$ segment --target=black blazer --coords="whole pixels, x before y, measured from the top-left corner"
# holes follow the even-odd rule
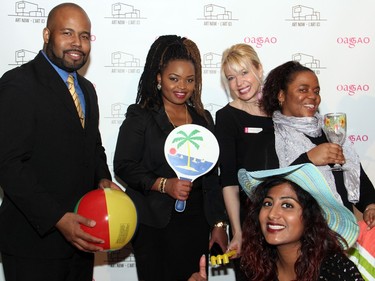
[[[171,169],[164,156],[164,144],[168,134],[174,129],[166,116],[164,108],[152,110],[142,109],[139,104],[129,106],[126,114],[126,118],[120,128],[116,148],[114,159],[114,171],[116,176],[128,186],[126,191],[136,204],[140,223],[156,227],[163,227],[167,225],[169,221],[174,207],[175,199],[165,194],[149,190],[158,177],[172,178],[176,176],[175,172]],[[212,225],[216,222],[226,220],[225,208],[217,174],[217,169],[214,169],[206,175],[202,177],[201,181],[204,197],[204,202],[205,214],[208,222]],[[198,115],[192,107],[188,107],[194,124],[204,126],[213,132],[214,124],[212,118],[208,111],[205,112],[210,121],[209,125],[202,116]]]
[[[84,94],[86,103],[86,117],[84,130],[81,126],[75,106],[65,83],[43,55],[39,53],[32,61],[5,73],[0,80],[0,185],[4,191],[4,199],[0,209],[0,252],[29,257],[67,257],[73,253],[74,249],[54,227],[58,220],[67,212],[72,212],[78,200],[87,192],[96,188],[99,180],[103,178],[111,179],[98,127],[99,113],[95,89],[89,81],[78,74],[78,82]]]

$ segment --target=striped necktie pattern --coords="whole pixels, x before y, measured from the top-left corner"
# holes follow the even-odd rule
[[[82,127],[84,128],[85,119],[81,105],[78,95],[75,89],[74,82],[74,77],[71,75],[69,75],[67,80],[68,86],[69,91],[71,95],[77,110],[80,120]]]

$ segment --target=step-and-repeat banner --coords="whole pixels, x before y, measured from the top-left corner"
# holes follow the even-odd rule
[[[92,21],[92,50],[89,62],[81,73],[95,84],[98,95],[101,114],[100,127],[108,158],[108,163],[111,168],[118,131],[128,106],[135,101],[138,80],[145,64],[145,58],[150,46],[159,35],[175,34],[187,37],[195,41],[200,49],[203,63],[203,103],[214,117],[215,112],[231,100],[220,85],[220,64],[222,51],[235,43],[246,43],[252,45],[259,54],[266,74],[274,67],[289,60],[297,60],[314,70],[320,81],[322,101],[320,108],[321,113],[336,111],[346,112],[348,120],[348,137],[356,147],[364,167],[371,179],[375,183],[375,127],[372,123],[375,117],[371,117],[375,104],[375,87],[374,68],[375,64],[374,25],[375,2],[371,0],[331,0],[291,1],[269,0],[258,1],[202,0],[183,1],[167,0],[84,0],[75,2],[86,10]],[[32,0],[26,1],[9,0],[1,2],[0,22],[3,42],[0,46],[0,74],[32,59],[42,47],[42,30],[45,26],[49,11],[62,1],[52,0]],[[130,246],[120,251],[97,254],[94,275],[96,281],[109,281],[119,280],[136,281],[135,261]],[[235,280],[231,267],[218,270],[210,269],[211,281]],[[4,280],[0,262],[0,281]],[[0,189],[0,202],[3,195]]]

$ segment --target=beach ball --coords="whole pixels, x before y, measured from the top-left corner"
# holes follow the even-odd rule
[[[134,234],[137,224],[137,214],[135,206],[133,202],[125,192],[108,188],[103,189],[97,189],[89,192],[82,197],[76,205],[75,212],[85,217],[96,221],[96,225],[93,227],[88,227],[81,224],[81,228],[86,232],[105,241],[104,244],[96,244],[104,249],[104,251],[111,251],[120,249],[130,241]]]

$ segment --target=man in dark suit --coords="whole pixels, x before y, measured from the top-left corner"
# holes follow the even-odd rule
[[[59,281],[68,280],[91,281],[92,277],[94,257],[93,253],[102,249],[89,242],[101,243],[103,241],[86,233],[80,228],[80,224],[93,227],[96,222],[73,213],[75,205],[84,194],[93,189],[108,187],[118,189],[117,185],[111,181],[111,176],[106,163],[106,158],[98,127],[99,113],[96,93],[92,84],[76,72],[86,63],[91,49],[90,42],[91,23],[85,11],[77,5],[70,3],[64,3],[53,8],[48,16],[47,25],[43,30],[44,48],[32,61],[4,74],[0,81],[0,185],[4,191],[4,197],[0,210],[0,251],[6,280],[38,280]],[[69,75],[73,75],[75,89],[80,101],[83,116],[81,121],[66,81]]]

